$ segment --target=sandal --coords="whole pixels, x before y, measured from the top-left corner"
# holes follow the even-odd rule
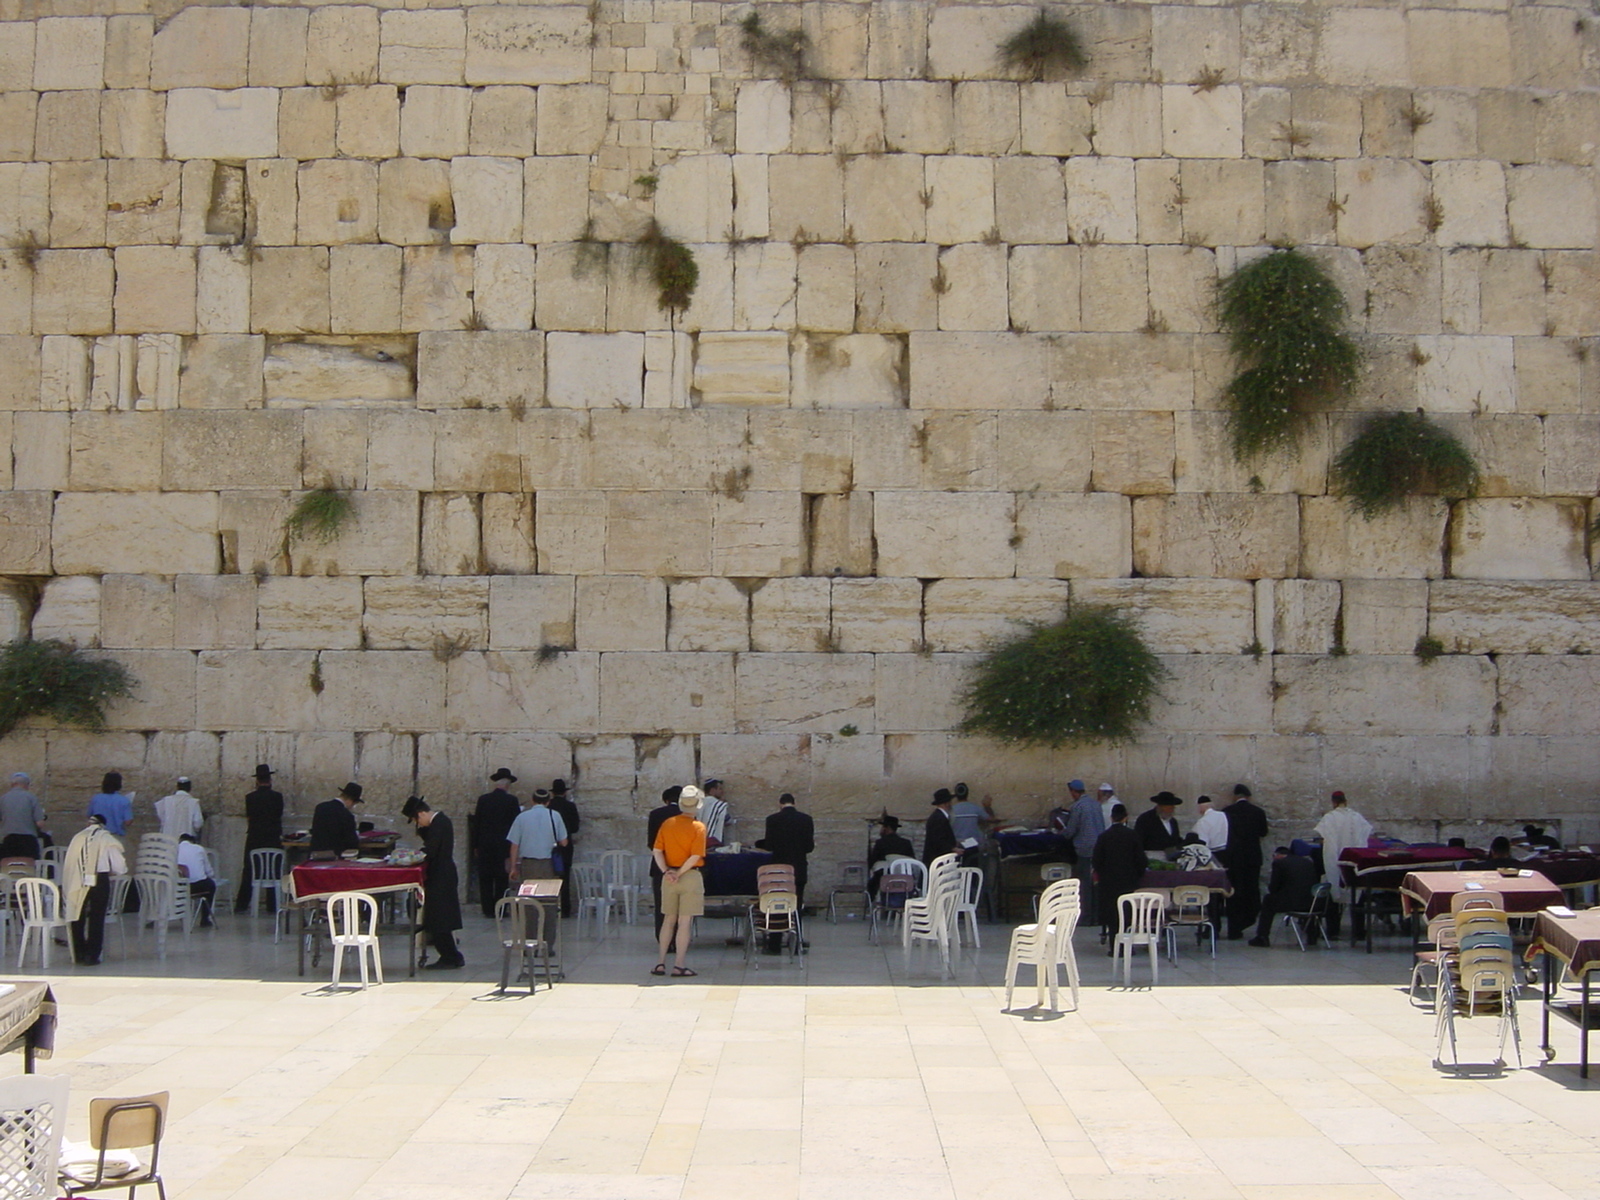
[[[689,977],[697,976],[697,972],[684,966],[675,966],[672,971],[672,976],[676,978]]]
[[[656,976],[662,976],[666,975],[666,967],[664,963],[657,963],[651,970],[651,975]]]

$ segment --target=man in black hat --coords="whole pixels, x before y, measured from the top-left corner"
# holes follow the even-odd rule
[[[1112,807],[1112,822],[1097,840],[1092,857],[1094,879],[1104,940],[1118,932],[1120,897],[1137,890],[1147,868],[1147,856],[1137,832],[1127,825],[1127,808],[1119,803]]]
[[[353,813],[354,806],[362,802],[362,786],[350,781],[339,792],[336,798],[322,802],[314,808],[310,836],[309,857],[313,859],[333,859],[358,850],[360,845],[358,829]]]
[[[478,798],[474,812],[472,826],[474,857],[477,867],[480,904],[484,917],[493,918],[496,903],[508,890],[509,880],[506,870],[505,846],[507,833],[521,811],[520,802],[508,789],[518,778],[502,766],[489,777],[495,788]]]
[[[550,789],[551,798],[549,803],[550,809],[560,815],[567,830],[568,842],[562,857],[562,863],[558,876],[563,882],[560,900],[562,917],[571,917],[575,900],[569,882],[575,855],[576,837],[580,823],[579,811],[565,780],[559,778],[552,781]]]
[[[925,833],[922,860],[925,865],[930,865],[936,859],[946,854],[957,852],[959,847],[950,815],[955,796],[948,788],[940,788],[935,792],[931,803],[933,808],[925,823]]]
[[[418,829],[425,853],[423,927],[438,956],[433,962],[422,964],[426,969],[454,969],[466,965],[455,940],[455,934],[462,926],[457,873],[453,856],[453,824],[447,815],[433,811],[423,797],[411,796],[402,808],[402,815]]]
[[[880,821],[879,836],[869,851],[868,864],[872,872],[868,886],[870,894],[876,895],[881,877],[888,861],[895,857],[915,858],[915,850],[910,840],[899,833],[901,823],[898,817],[884,813]]]
[[[662,824],[682,811],[678,803],[682,790],[682,785],[675,785],[662,790],[662,803],[647,815],[647,850],[651,851],[650,874],[654,904],[654,914],[655,932],[658,940],[663,919],[661,900],[661,886],[663,875],[652,854],[657,834]]]
[[[1134,830],[1139,836],[1143,849],[1150,854],[1165,854],[1169,851],[1179,849],[1183,844],[1183,837],[1179,831],[1175,816],[1176,807],[1182,804],[1182,800],[1169,791],[1164,790],[1151,798],[1152,808],[1140,814],[1135,823]]]
[[[236,892],[235,912],[240,914],[248,912],[252,893],[251,851],[258,849],[282,849],[283,795],[272,788],[273,772],[268,764],[262,763],[255,767],[256,788],[245,796],[245,812],[247,823],[241,882]]]
[[[1243,783],[1234,786],[1232,803],[1223,811],[1228,823],[1228,841],[1224,860],[1233,894],[1228,898],[1228,938],[1233,941],[1243,939],[1260,914],[1260,885],[1263,860],[1261,844],[1270,831],[1265,813],[1253,803],[1251,789]]]

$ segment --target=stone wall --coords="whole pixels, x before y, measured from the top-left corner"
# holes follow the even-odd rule
[[[1022,83],[999,67],[995,47],[1037,10],[1013,5],[786,3],[759,6],[768,29],[805,31],[815,79],[768,79],[740,45],[745,4],[599,0],[595,5],[200,7],[5,0],[0,13],[0,384],[0,570],[14,582],[3,628],[113,650],[143,681],[105,735],[25,728],[4,749],[68,809],[112,766],[153,797],[180,771],[235,816],[253,763],[270,759],[300,812],[352,776],[385,813],[415,789],[459,811],[494,767],[575,779],[600,841],[630,843],[660,787],[701,774],[725,775],[747,841],[781,789],[819,815],[827,860],[852,852],[881,806],[920,818],[930,789],[963,777],[1016,817],[1042,813],[1072,776],[1191,796],[1248,779],[1290,832],[1338,785],[1382,826],[1412,833],[1553,815],[1580,837],[1600,833],[1600,609],[1586,527],[1600,512],[1600,266],[1595,159],[1600,117],[1600,35],[1586,4],[1068,6],[1092,59],[1081,79]],[[1133,606],[1173,674],[1152,729],[1128,747],[1025,753],[951,735],[964,668],[1012,620],[1052,617],[1070,597]],[[1319,418],[1299,454],[1241,467],[1230,455],[1217,393],[1231,368],[1209,304],[1214,281],[1282,240],[1304,245],[1341,281],[1369,364],[1350,410]],[[1474,500],[1420,499],[1369,523],[1328,492],[1328,464],[1365,410],[1434,412],[1479,454],[1486,482]],[[692,247],[701,280],[686,313],[661,312],[636,241],[653,222]],[[357,520],[331,544],[286,540],[285,519],[307,488],[351,488]],[[1449,652],[1426,665],[1412,651],[1425,634]]]

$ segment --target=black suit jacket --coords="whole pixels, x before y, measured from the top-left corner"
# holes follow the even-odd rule
[[[264,848],[282,848],[282,820],[284,804],[282,793],[263,786],[245,795],[245,808],[247,823],[245,850]]]
[[[1146,871],[1146,854],[1138,834],[1124,823],[1110,825],[1096,842],[1092,861],[1102,897],[1117,897],[1137,889]]]
[[[1175,819],[1171,831],[1162,823],[1157,809],[1153,808],[1140,814],[1134,823],[1134,831],[1138,834],[1144,851],[1158,854],[1183,845],[1182,833],[1177,832]]]
[[[898,833],[881,835],[873,845],[869,853],[869,865],[885,860],[892,854],[908,857],[915,857],[915,851],[911,841]]]
[[[451,933],[462,928],[458,875],[453,856],[453,824],[446,814],[436,811],[428,826],[420,832],[425,854],[423,926],[431,933]]]
[[[653,851],[657,835],[661,826],[664,822],[682,811],[678,803],[662,804],[648,814],[647,833],[647,850],[651,851],[650,866],[649,870],[652,877],[658,877],[662,874],[655,862]]]
[[[776,863],[799,866],[805,864],[807,855],[815,849],[813,818],[792,806],[784,806],[766,818],[764,846],[772,855]]]
[[[518,799],[508,791],[497,788],[478,797],[473,819],[472,830],[476,853],[479,858],[502,864],[506,855],[505,845],[510,827],[522,810]]]
[[[1274,860],[1269,879],[1269,895],[1278,911],[1307,911],[1313,899],[1313,891],[1318,881],[1318,874],[1315,863],[1308,856],[1290,855]]]
[[[943,809],[935,807],[925,822],[925,835],[922,859],[925,865],[930,865],[936,859],[948,853],[957,852],[959,848],[950,817]]]
[[[1261,841],[1270,831],[1265,813],[1247,798],[1239,798],[1223,810],[1228,821],[1229,835],[1227,849],[1227,862],[1230,867],[1247,867],[1253,865],[1258,871],[1262,861]]]
[[[329,799],[315,807],[311,826],[309,850],[314,853],[320,851],[331,851],[337,854],[347,850],[358,850],[360,843],[355,814],[339,799]]]

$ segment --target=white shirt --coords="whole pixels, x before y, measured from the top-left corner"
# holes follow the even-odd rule
[[[196,881],[211,878],[210,866],[203,848],[199,844],[192,842],[180,842],[177,853],[177,862],[181,877],[186,870],[186,878],[191,881]]]
[[[1350,889],[1344,884],[1339,858],[1344,849],[1365,847],[1372,832],[1372,825],[1362,815],[1344,806],[1337,806],[1324,815],[1314,830],[1322,840],[1325,879],[1332,884],[1332,898],[1339,903],[1348,903],[1352,898]]]
[[[1214,851],[1226,849],[1228,837],[1228,827],[1225,814],[1211,806],[1196,822],[1193,832],[1198,835],[1208,848]]]
[[[204,820],[198,801],[188,792],[180,789],[155,802],[155,810],[163,835],[178,837],[184,834],[198,836]]]
[[[1099,801],[1102,807],[1105,827],[1109,828],[1113,822],[1111,816],[1112,808],[1119,803],[1121,803],[1113,792],[1109,798],[1103,798]]]

